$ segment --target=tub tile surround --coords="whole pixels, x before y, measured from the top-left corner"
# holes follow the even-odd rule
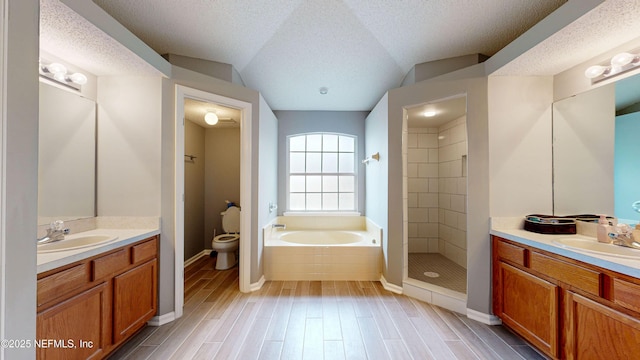
[[[442,125],[438,128],[409,128],[407,134],[406,164],[407,218],[408,253],[424,252],[429,253],[440,253],[466,269],[466,158],[467,150],[466,115]]]
[[[492,217],[490,234],[494,235],[526,245],[534,247],[573,259],[591,264],[613,271],[638,278],[640,278],[640,262],[636,259],[622,258],[592,253],[583,252],[560,247],[553,244],[552,241],[563,235],[552,235],[540,234],[524,230],[524,216],[520,217]],[[576,228],[579,235],[594,237],[594,229],[598,225],[590,224],[581,224]]]
[[[382,254],[380,243],[382,236],[382,229],[366,217],[358,216],[282,216],[275,219],[262,229],[265,241],[264,258],[266,280],[357,280],[364,281],[369,280],[376,281],[380,279],[382,266]],[[376,239],[376,246],[340,245],[336,246],[282,245],[278,244],[277,236],[284,231],[272,228],[271,224],[285,224],[287,229],[283,232],[306,230],[336,230],[361,232],[368,239]]]

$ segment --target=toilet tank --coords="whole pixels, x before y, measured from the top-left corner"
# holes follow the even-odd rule
[[[226,211],[221,214],[223,214],[222,219],[222,224],[223,230],[227,233],[239,233],[240,227],[240,209],[234,206],[230,206]]]

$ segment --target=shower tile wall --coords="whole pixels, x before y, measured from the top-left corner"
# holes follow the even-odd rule
[[[439,229],[438,190],[439,184],[438,177],[439,165],[438,128],[408,128],[407,150],[408,234],[408,253],[417,253],[439,252]]]
[[[439,192],[438,199],[438,213],[439,225],[438,229],[439,239],[438,252],[466,269],[466,195],[467,185],[466,162],[467,148],[466,115],[440,126],[438,133],[439,144],[438,149],[439,158],[438,163],[438,188]]]

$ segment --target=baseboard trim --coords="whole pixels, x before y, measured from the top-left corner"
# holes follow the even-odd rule
[[[250,291],[252,292],[261,289],[265,282],[266,281],[264,275],[262,275],[258,282],[250,284]]]
[[[150,326],[160,326],[171,322],[175,320],[176,319],[175,314],[176,313],[172,311],[172,312],[158,316],[155,316],[150,320],[146,323]]]
[[[381,274],[380,281],[383,286],[383,288],[391,292],[398,294],[403,294],[403,288],[394,284],[392,284],[386,281],[385,277]]]
[[[209,256],[212,251],[211,249],[206,249],[201,252],[188,259],[184,262],[184,267],[186,267],[190,265],[198,260],[203,257],[208,256]]]
[[[467,317],[470,319],[489,325],[498,325],[502,324],[502,323],[501,319],[494,315],[484,313],[471,309],[467,308]]]

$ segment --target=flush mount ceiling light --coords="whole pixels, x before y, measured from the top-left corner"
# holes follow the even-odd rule
[[[86,76],[82,73],[78,72],[68,75],[66,66],[62,64],[54,62],[48,64],[44,64],[41,62],[39,66],[39,74],[43,77],[76,90],[80,90],[82,85],[86,84],[88,80]]]
[[[322,87],[319,89],[319,93],[323,95],[326,95],[328,92],[328,88],[326,87]]]
[[[594,83],[610,78],[640,66],[640,55],[627,52],[620,53],[612,57],[609,65],[594,65],[586,69],[585,76],[590,79]]]
[[[433,117],[437,115],[437,112],[434,110],[428,110],[423,113],[423,116],[428,117]]]
[[[213,112],[207,112],[204,117],[205,122],[210,125],[214,125],[218,123],[219,119],[217,115]]]

